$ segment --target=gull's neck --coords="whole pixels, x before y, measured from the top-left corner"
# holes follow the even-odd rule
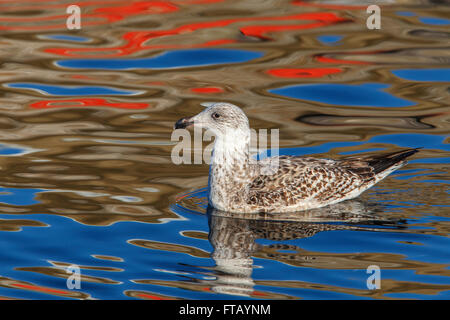
[[[235,167],[245,167],[249,162],[250,133],[250,131],[247,127],[246,129],[229,130],[226,134],[217,136],[216,139],[211,160],[212,166],[219,165],[226,169],[233,167],[233,169],[238,169]]]
[[[253,175],[250,154],[250,129],[247,127],[242,129],[230,130],[225,134],[216,136],[211,162],[209,181],[209,197],[216,207],[225,211],[233,209],[228,206],[232,203],[236,204],[245,199],[248,193],[248,187]]]

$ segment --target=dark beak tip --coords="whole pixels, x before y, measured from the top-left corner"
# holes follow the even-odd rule
[[[179,119],[174,125],[174,129],[184,129],[189,126],[193,124],[193,122],[188,118],[181,118],[183,119]]]
[[[178,120],[174,125],[174,129],[179,129],[183,128],[183,125],[180,121],[182,120]]]

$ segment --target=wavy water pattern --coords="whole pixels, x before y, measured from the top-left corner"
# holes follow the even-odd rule
[[[449,242],[450,115],[449,100],[450,67],[448,19],[450,8],[444,1],[412,0],[379,0],[383,20],[379,30],[367,30],[367,1],[291,0],[248,1],[202,0],[145,1],[95,0],[77,1],[82,11],[81,30],[66,29],[67,8],[73,1],[6,0],[0,2],[0,299],[134,299],[157,300],[184,299],[450,299]],[[423,147],[408,164],[356,199],[320,209],[281,215],[236,215],[207,208],[208,165],[204,164],[175,164],[171,153],[177,142],[170,138],[177,119],[202,111],[201,101],[226,101],[242,106],[253,129],[279,129],[279,154],[340,158]],[[367,268],[372,264],[381,268],[381,287],[375,291],[367,288]],[[67,284],[72,266],[80,270],[80,288],[70,288]],[[199,144],[191,144],[191,159],[202,154]]]

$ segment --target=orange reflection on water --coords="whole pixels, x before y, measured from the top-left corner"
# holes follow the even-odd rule
[[[163,297],[157,295],[153,295],[145,293],[140,293],[136,295],[136,296],[141,298],[153,300],[174,300],[172,299],[171,299]]]
[[[191,88],[190,90],[195,93],[220,93],[225,91],[222,88],[218,87],[199,87],[197,88]]]
[[[343,71],[339,68],[283,68],[281,69],[273,69],[267,70],[268,74],[278,77],[289,78],[317,78],[332,74],[335,74]]]
[[[263,39],[268,39],[266,34],[272,32],[276,32],[316,28],[351,20],[340,17],[333,13],[323,12],[317,13],[305,13],[286,16],[260,17],[251,17],[227,19],[213,21],[193,23],[180,26],[172,29],[151,31],[138,31],[126,32],[122,37],[126,42],[124,45],[116,47],[76,48],[48,48],[44,50],[45,52],[60,55],[76,57],[85,56],[91,53],[97,58],[112,57],[128,55],[144,50],[178,49],[185,48],[196,48],[214,46],[237,42],[237,39],[218,39],[197,44],[170,44],[144,45],[145,42],[151,39],[189,33],[202,29],[221,28],[237,22],[262,21],[290,21],[288,20],[316,21],[312,23],[306,23],[291,25],[257,25],[241,27],[240,31],[247,36],[257,37]],[[99,54],[99,52],[104,52],[104,54]]]
[[[126,17],[131,15],[148,14],[156,14],[172,12],[178,10],[178,7],[173,4],[169,2],[155,1],[141,1],[139,2],[135,2],[128,5],[109,7],[102,8],[98,8],[94,10],[94,14],[103,16],[104,15],[108,22],[114,22],[122,20]]]
[[[12,283],[9,285],[23,289],[26,289],[36,291],[53,294],[66,295],[72,295],[72,292],[66,290],[62,290],[45,287],[35,285],[20,283]]]

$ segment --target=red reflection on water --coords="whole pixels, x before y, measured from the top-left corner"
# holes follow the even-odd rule
[[[170,33],[148,32],[128,32],[123,37],[128,43],[120,47],[104,48],[48,48],[44,50],[44,52],[61,55],[75,57],[86,57],[86,54],[78,54],[74,52],[92,53],[92,58],[100,58],[122,56],[131,54],[139,51],[152,49],[155,50],[169,49],[198,48],[222,45],[237,42],[233,39],[224,39],[208,41],[194,46],[192,45],[175,44],[163,45],[154,45],[144,46],[143,43],[149,39],[167,35],[171,35],[178,34],[175,32]],[[96,52],[106,52],[103,54],[99,54]],[[177,33],[183,33],[181,31]]]
[[[88,1],[75,3],[81,8],[102,5],[113,5],[101,8],[97,8],[90,12],[85,8],[82,12],[82,27],[116,22],[124,19],[129,16],[147,14],[157,14],[174,12],[178,10],[177,6],[168,1],[144,1],[132,2],[123,6],[123,1]],[[20,12],[28,10],[48,10],[52,9],[62,13],[57,15],[47,16],[40,15],[23,17],[0,17],[0,22],[17,22],[17,25],[0,25],[0,30],[39,30],[66,29],[66,20],[69,16],[65,11],[68,4],[41,4],[38,6],[26,6],[16,7],[0,6],[0,11],[18,11]],[[39,25],[32,22],[39,22],[41,21],[59,21],[51,25]],[[30,25],[23,25],[29,22],[34,23]],[[15,3],[21,1],[14,1]]]
[[[99,98],[84,98],[82,99],[58,100],[48,100],[40,101],[30,104],[30,107],[38,109],[55,108],[78,107],[105,107],[127,109],[144,109],[150,106],[148,103],[140,103],[132,102],[134,103],[126,102],[108,102],[107,100]]]
[[[254,290],[252,293],[252,295],[259,296],[267,296],[267,293],[260,291]]]
[[[144,1],[140,2],[137,2],[122,6],[107,7],[103,8],[98,8],[94,10],[94,15],[104,15],[108,22],[112,22],[119,21],[123,19],[128,16],[142,14],[156,14],[172,12],[178,10],[178,7],[173,4],[169,2],[155,1]]]
[[[64,290],[53,289],[51,288],[34,285],[29,284],[17,283],[11,283],[12,286],[30,290],[42,292],[47,293],[53,294],[51,293],[66,295],[72,295],[72,292]]]
[[[197,44],[169,44],[145,45],[145,42],[158,37],[164,37],[194,32],[201,29],[219,28],[224,27],[237,22],[264,21],[312,20],[315,23],[306,23],[291,25],[283,25],[245,26],[239,30],[246,35],[267,39],[264,33],[315,28],[337,23],[351,20],[339,17],[333,13],[322,12],[318,13],[307,13],[284,16],[262,17],[249,17],[228,19],[187,24],[173,29],[150,31],[134,31],[125,33],[122,37],[126,42],[123,46],[105,48],[100,47],[94,48],[46,48],[44,52],[75,57],[84,57],[92,53],[93,58],[100,58],[122,56],[131,54],[143,50],[154,50],[190,48],[195,48],[221,45],[236,42],[236,39],[219,39]]]
[[[293,78],[317,78],[322,77],[326,75],[342,72],[342,69],[338,68],[311,68],[293,69],[289,69],[273,69],[267,70],[267,74],[268,73],[274,76],[280,77]]]
[[[74,75],[70,75],[71,78],[76,79],[81,79],[86,80],[91,79],[91,78],[85,75],[75,74]]]
[[[173,299],[172,299],[155,295],[153,295],[145,293],[140,293],[136,295],[136,296],[141,298],[153,300],[175,300]]]
[[[287,31],[316,28],[328,25],[351,20],[339,17],[333,13],[328,13],[320,12],[318,13],[309,13],[299,14],[291,16],[281,17],[277,17],[266,19],[269,20],[312,20],[317,22],[307,24],[285,25],[273,25],[251,26],[247,26],[240,29],[242,33],[248,36],[252,36],[257,37],[263,39],[269,39],[263,34],[273,32]]]
[[[200,87],[196,88],[193,88],[189,89],[193,92],[198,93],[217,93],[224,92],[224,90],[222,88],[218,87]]]

